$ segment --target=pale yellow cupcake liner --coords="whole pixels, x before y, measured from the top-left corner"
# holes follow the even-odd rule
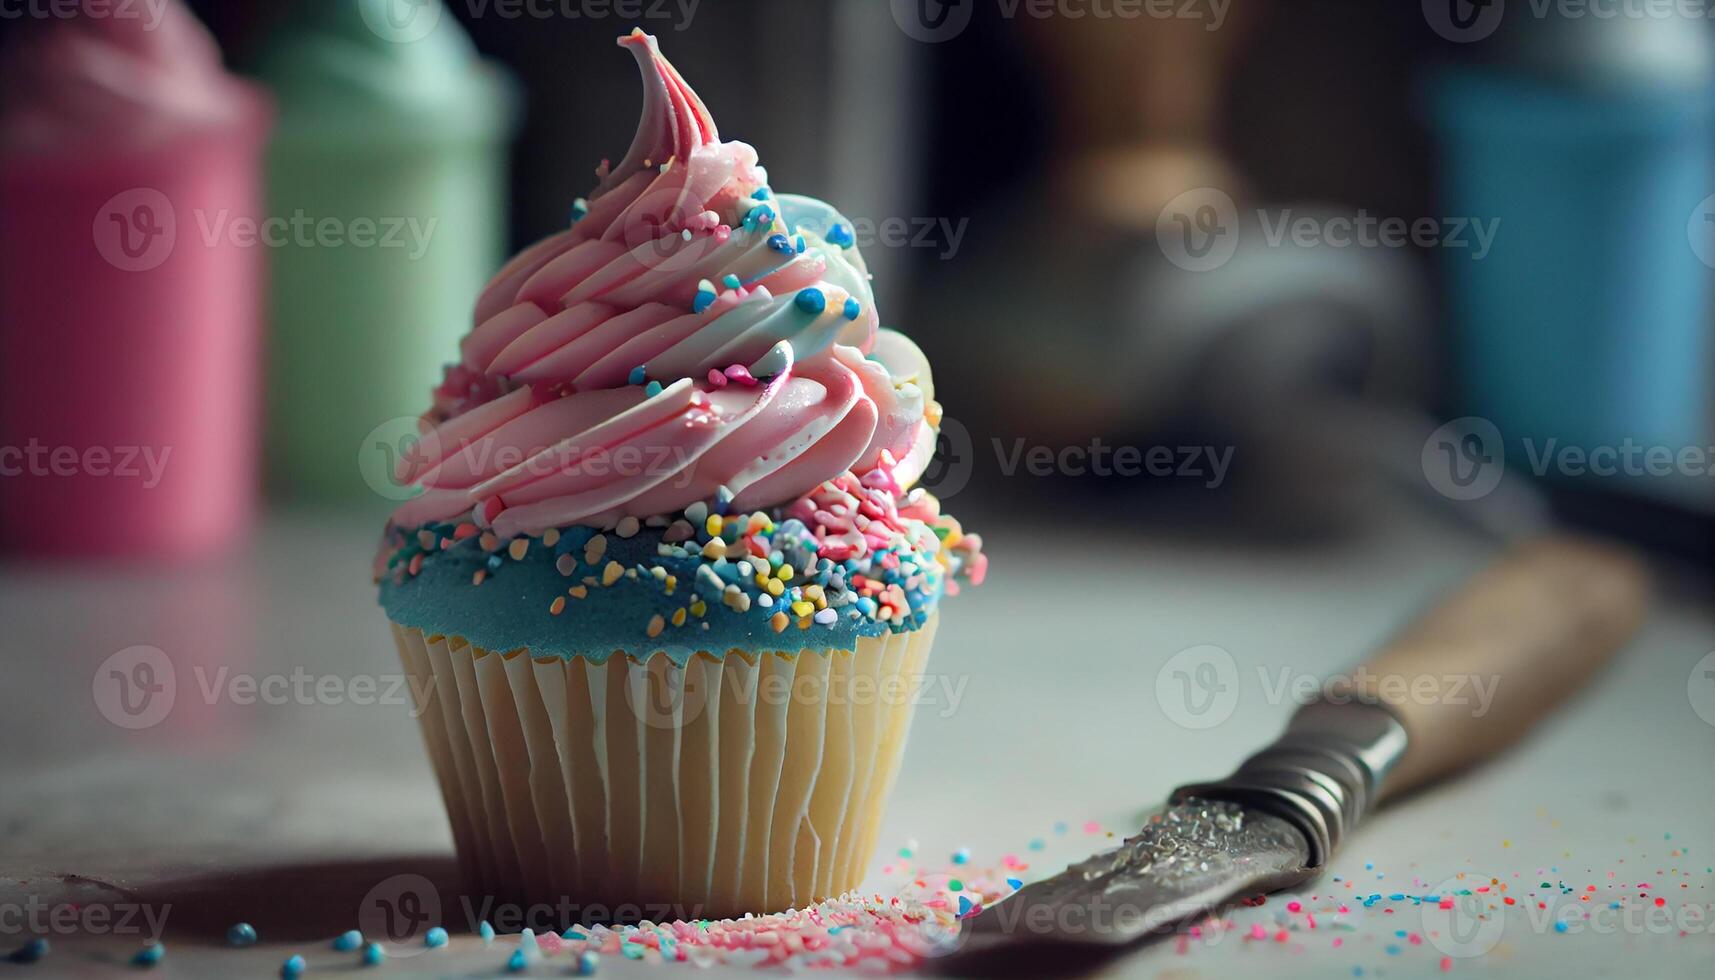
[[[457,638],[392,624],[400,655],[419,695],[418,715],[469,890],[537,920],[597,921],[617,917],[693,919],[782,911],[844,894],[860,885],[875,847],[879,821],[896,776],[938,618],[934,613],[920,630],[858,639],[856,650],[736,651],[697,654],[679,668],[662,651],[638,657],[616,654],[605,661],[489,651]]]

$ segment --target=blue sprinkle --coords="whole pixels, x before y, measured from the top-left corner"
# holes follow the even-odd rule
[[[258,936],[253,926],[248,923],[242,922],[233,925],[227,930],[226,937],[228,943],[233,946],[247,946],[256,943]]]
[[[1390,901],[1403,901],[1406,897],[1401,893],[1393,893],[1388,896]]]
[[[795,237],[795,251],[800,254],[806,251],[807,247],[807,243],[803,235],[800,234]]]
[[[722,284],[729,289],[737,289],[741,287],[742,281],[736,274],[728,273],[722,278]]]
[[[1366,870],[1374,870],[1374,862],[1366,862],[1365,867]]]
[[[692,303],[692,310],[696,313],[702,313],[717,300],[717,294],[712,283],[708,279],[700,281]]]
[[[748,212],[742,221],[743,228],[748,231],[753,231],[760,227],[771,227],[775,221],[776,217],[774,209],[766,204],[762,204],[755,207]]]
[[[717,486],[715,500],[715,512],[725,517],[734,497],[733,493],[725,484]]]
[[[141,967],[152,967],[161,962],[165,952],[164,946],[157,942],[151,942],[140,949],[134,956],[131,961],[133,965]]]
[[[1053,827],[1053,832],[1058,835],[1065,835],[1069,830],[1069,825],[1063,821],[1057,821]]]
[[[521,973],[526,971],[530,965],[523,949],[517,949],[512,953],[507,962],[506,968],[508,972],[515,973]]]
[[[1023,885],[1022,880],[1008,877],[1005,882],[1015,891],[1021,889]]]
[[[570,220],[573,225],[588,215],[589,208],[587,200],[581,197],[575,199],[572,204],[570,210]]]
[[[628,384],[633,385],[640,385],[644,383],[647,377],[645,365],[638,365],[631,370],[628,375]]]
[[[360,962],[365,966],[373,967],[382,964],[386,958],[386,954],[382,946],[377,942],[371,942],[364,946]]]
[[[960,848],[951,855],[952,862],[956,865],[963,865],[969,863],[972,854],[968,848]]]
[[[569,941],[582,941],[588,938],[575,927],[567,929],[562,935],[562,939]]]
[[[1555,921],[1554,928],[1557,933],[1563,933],[1567,932],[1569,927],[1567,922],[1563,920]]]
[[[813,315],[821,314],[826,308],[826,296],[821,290],[814,287],[809,287],[798,292],[794,301],[798,308]]]
[[[1046,841],[1041,838],[1033,838],[1028,844],[1028,848],[1033,851],[1040,851],[1045,849],[1046,845]]]
[[[425,945],[430,948],[438,948],[447,945],[449,938],[447,931],[443,927],[437,926],[429,929],[425,936]]]
[[[843,312],[846,319],[856,321],[861,314],[861,304],[854,298],[847,298],[843,308]]]
[[[958,916],[963,917],[969,915],[974,906],[971,900],[968,896],[960,894],[959,899],[959,907]]]
[[[659,381],[650,381],[645,387],[645,392],[646,396],[651,398],[659,394],[663,391],[663,387]]]
[[[358,949],[363,944],[363,938],[360,931],[354,929],[346,931],[332,941],[332,948],[337,951],[348,952]]]
[[[50,950],[49,942],[46,938],[37,937],[30,940],[12,952],[7,958],[10,962],[18,964],[30,964],[38,961],[47,955]]]
[[[595,953],[588,950],[579,955],[576,967],[576,973],[580,976],[591,976],[596,974],[599,963],[599,956]]]
[[[767,200],[771,198],[771,192],[768,187],[763,186],[756,189],[752,196],[755,200]]]
[[[492,925],[486,921],[482,921],[479,926],[479,935],[485,943],[491,942],[495,937],[495,931]]]
[[[795,250],[792,242],[783,234],[776,234],[770,235],[767,240],[767,244],[770,249],[785,254],[794,254]]]
[[[490,570],[497,570],[503,565],[503,558],[498,554],[493,554],[488,557],[486,562],[487,566]]]
[[[843,249],[849,248],[853,245],[855,240],[851,230],[844,223],[835,223],[829,229],[827,235],[827,242]]]
[[[294,980],[302,975],[306,969],[306,963],[302,955],[293,955],[284,961],[280,969],[281,980]]]
[[[1364,969],[1360,966],[1354,966],[1352,969],[1352,975],[1355,977],[1362,977],[1364,974]]]
[[[1396,944],[1388,944],[1385,948],[1386,955],[1395,956],[1399,955],[1401,951],[1401,947]]]

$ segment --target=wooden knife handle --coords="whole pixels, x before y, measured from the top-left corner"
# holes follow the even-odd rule
[[[1378,788],[1382,798],[1400,794],[1473,765],[1506,749],[1591,677],[1637,629],[1647,605],[1647,577],[1641,562],[1617,546],[1557,535],[1521,543],[1416,620],[1347,681],[1347,688],[1390,707],[1410,737],[1404,755]]]

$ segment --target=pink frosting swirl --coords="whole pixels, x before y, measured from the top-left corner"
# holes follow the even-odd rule
[[[460,363],[449,366],[416,448],[400,462],[396,476],[424,488],[393,515],[396,525],[413,526],[469,514],[502,536],[674,512],[698,501],[730,496],[734,508],[757,509],[784,504],[845,473],[904,487],[917,480],[932,451],[937,413],[927,363],[904,336],[879,329],[863,261],[851,242],[851,224],[819,201],[771,194],[754,150],[743,142],[722,142],[710,113],[648,36],[636,31],[620,40],[638,59],[646,92],[642,122],[624,160],[597,170],[600,181],[573,226],[523,251],[498,272],[477,302],[474,329],[461,341]]]
[[[0,75],[0,149],[16,152],[81,152],[153,145],[187,133],[259,124],[267,119],[266,101],[255,89],[224,71],[214,39],[179,0],[156,4],[94,4],[86,1],[74,15],[26,32],[4,59]]]

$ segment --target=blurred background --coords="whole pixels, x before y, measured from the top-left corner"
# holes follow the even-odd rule
[[[170,561],[236,548],[269,506],[383,513],[402,495],[387,469],[464,330],[475,293],[507,254],[564,226],[596,163],[624,149],[639,107],[635,74],[612,41],[635,24],[655,34],[731,137],[755,144],[778,187],[831,200],[856,218],[886,324],[907,330],[929,353],[950,420],[930,483],[959,511],[1034,514],[1064,493],[1086,500],[1053,519],[1136,520],[1188,532],[1297,543],[1363,531],[1375,499],[1407,497],[1495,535],[1533,528],[1553,512],[1707,564],[1715,504],[1710,285],[1715,273],[1714,33],[1708,18],[1643,3],[1600,18],[1582,6],[1477,4],[1002,2],[998,0],[693,0],[219,3],[147,0],[90,6],[21,2],[0,23],[5,79],[0,141],[0,538],[8,555]]]
[[[614,38],[643,27],[705,100],[725,137],[755,145],[775,190],[825,198],[853,220],[883,318],[927,352],[946,419],[927,483],[994,557],[988,583],[959,597],[934,669],[973,688],[957,712],[922,713],[883,840],[999,851],[1091,814],[1120,829],[1177,783],[1210,777],[1274,735],[1290,706],[1239,679],[1286,665],[1321,678],[1377,645],[1413,607],[1482,566],[1500,543],[1556,523],[1631,541],[1671,573],[1646,637],[1556,735],[1375,832],[1363,851],[1415,869],[1536,869],[1562,860],[1662,862],[1612,844],[1706,825],[1713,786],[1687,775],[1715,742],[1715,631],[1708,576],[1715,553],[1715,20],[1698,0],[1340,2],[1196,0],[0,0],[0,786],[0,903],[139,900],[173,906],[218,949],[233,915],[248,915],[269,941],[330,936],[390,874],[452,878],[451,841],[406,701],[356,695],[399,671],[369,579],[384,518],[408,493],[390,477],[488,279],[510,254],[566,226],[601,160],[624,155],[641,110],[636,67]],[[1164,695],[1182,653],[1218,648],[1231,677],[1230,724],[1191,726]],[[257,683],[304,677],[339,694],[256,697]],[[1636,971],[1634,938],[1606,945],[1609,972]],[[1039,669],[1076,637],[1076,671]],[[1590,943],[1553,954],[1592,973]]]

